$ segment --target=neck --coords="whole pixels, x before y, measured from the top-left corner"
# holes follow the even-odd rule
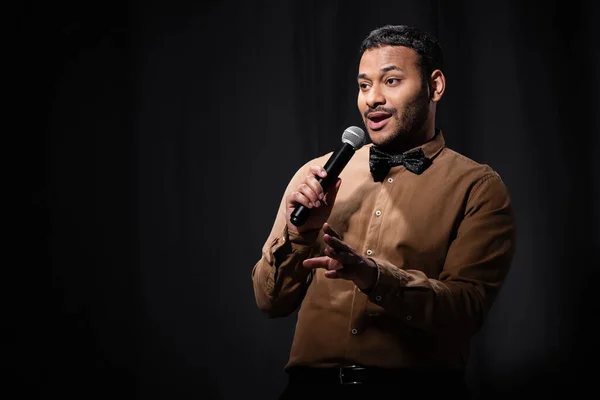
[[[418,132],[412,134],[399,136],[394,142],[383,146],[376,146],[381,150],[389,154],[396,155],[404,153],[410,150],[423,145],[435,137],[435,128],[428,125]]]

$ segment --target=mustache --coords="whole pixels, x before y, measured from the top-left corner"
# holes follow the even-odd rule
[[[374,109],[370,109],[372,108],[367,109],[363,114],[365,118],[368,118],[368,114],[372,113],[373,112],[385,112],[394,115],[398,112],[397,111],[395,108],[377,107]]]

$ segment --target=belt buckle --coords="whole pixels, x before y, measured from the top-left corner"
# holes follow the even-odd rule
[[[344,371],[347,370],[356,371],[360,370],[364,370],[366,368],[356,365],[351,365],[349,366],[343,366],[339,368],[339,380],[341,385],[351,384],[352,385],[357,384],[361,384],[364,383],[359,381],[353,380],[345,380],[345,375]]]

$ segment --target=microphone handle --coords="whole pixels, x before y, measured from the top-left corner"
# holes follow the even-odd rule
[[[353,146],[344,142],[341,147],[336,150],[331,156],[324,167],[327,173],[326,178],[316,177],[316,178],[326,193],[330,187],[336,180],[343,169],[354,154],[355,150]],[[299,227],[305,223],[309,216],[310,209],[300,204],[298,204],[290,216],[290,220],[294,225]]]

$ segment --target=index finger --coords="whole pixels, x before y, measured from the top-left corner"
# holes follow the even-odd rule
[[[330,234],[325,233],[327,234],[324,234],[323,238],[326,244],[327,244],[335,250],[338,251],[344,251],[354,253],[354,249],[340,239],[330,235]]]
[[[323,226],[323,232],[330,235],[330,236],[335,237],[341,240],[341,235],[337,233],[329,223],[325,222]]]
[[[314,165],[310,167],[309,172],[316,176],[318,176],[322,178],[324,178],[327,176],[327,172],[326,171],[323,167],[315,165]]]

